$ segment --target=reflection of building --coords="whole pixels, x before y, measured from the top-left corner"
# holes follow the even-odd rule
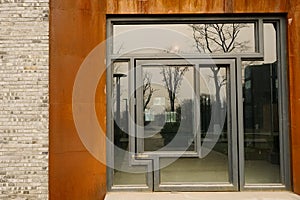
[[[120,81],[122,77],[127,77],[127,75],[122,73],[114,73],[113,76],[113,78],[116,78],[116,106],[115,115],[116,115],[114,119],[115,119],[114,128],[115,126],[116,133],[114,137],[114,141],[116,142],[116,145],[120,147],[121,145],[121,139],[123,134],[120,125],[121,127],[120,113],[121,115],[120,110],[121,110],[120,107],[121,102],[120,95],[121,85]],[[127,111],[127,106],[126,109]]]
[[[277,71],[277,62],[268,64],[246,66],[245,71],[244,96],[244,120],[245,138],[247,158],[254,159],[250,152],[260,151],[255,155],[255,159],[267,159],[274,163],[279,163],[279,148],[278,150],[279,142],[278,104]]]
[[[272,119],[272,116],[278,116],[277,111],[278,104],[277,95],[277,77],[276,75],[277,63],[270,63],[272,64],[252,65],[245,68],[244,98],[245,120],[245,129],[251,131],[255,130],[258,131],[272,131],[278,132],[278,126],[274,126],[278,123],[276,118]]]
[[[211,98],[209,94],[201,94],[200,98],[200,102],[201,118],[201,128],[202,133],[208,132],[207,131],[210,123],[211,117]]]

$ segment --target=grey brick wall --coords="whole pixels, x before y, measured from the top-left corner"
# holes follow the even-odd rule
[[[48,199],[48,104],[48,63],[49,45],[48,41],[49,29],[49,0],[0,0],[0,199]]]

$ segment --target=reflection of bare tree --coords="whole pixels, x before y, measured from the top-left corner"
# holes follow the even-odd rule
[[[201,53],[219,53],[223,52],[226,53],[236,51],[243,52],[249,49],[249,44],[248,46],[249,41],[245,41],[241,42],[237,41],[238,36],[240,32],[243,28],[247,27],[247,24],[241,24],[234,23],[230,24],[194,24],[190,25],[193,30],[193,35],[196,45],[197,50]]]
[[[168,92],[169,99],[171,112],[174,112],[175,110],[175,104],[176,94],[177,94],[182,82],[183,77],[186,71],[188,71],[188,66],[164,66],[161,71],[161,73],[163,76],[163,80]]]
[[[147,105],[148,105],[155,90],[152,88],[151,84],[152,74],[148,72],[147,71],[144,75],[143,80],[143,91],[144,105],[143,103],[144,107],[144,111],[147,107]]]
[[[233,23],[231,24],[194,24],[190,25],[193,31],[193,35],[196,45],[197,50],[201,53],[228,53],[236,51],[243,52],[249,49],[248,41],[239,42],[237,39],[242,28],[248,27],[246,24],[241,24]],[[216,104],[215,111],[219,112],[221,108],[221,100],[220,93],[222,86],[226,85],[226,76],[220,74],[221,67],[215,65],[210,67],[214,81],[216,93]],[[216,118],[219,114],[215,114]]]

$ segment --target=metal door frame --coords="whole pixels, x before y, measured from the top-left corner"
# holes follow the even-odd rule
[[[178,62],[195,67],[196,78],[195,81],[195,92],[197,96],[199,95],[200,73],[198,69],[207,65],[228,65],[229,72],[228,73],[229,82],[227,91],[228,99],[230,99],[227,112],[228,114],[227,124],[228,130],[228,169],[229,183],[196,183],[190,184],[182,183],[178,183],[170,185],[160,184],[160,170],[155,170],[160,168],[160,158],[183,157],[200,157],[201,143],[200,129],[196,128],[196,152],[165,151],[149,152],[143,152],[143,139],[141,139],[137,142],[138,150],[138,158],[143,159],[151,159],[153,163],[154,172],[154,191],[236,191],[239,189],[238,180],[238,169],[237,132],[236,99],[236,84],[235,79],[236,75],[235,73],[236,69],[235,59],[187,59],[170,59],[166,58],[162,59],[151,58],[147,57],[142,59],[135,59],[135,61],[141,61],[142,63],[135,62],[135,65],[142,65],[149,64],[153,65],[153,59],[157,63],[161,64],[166,63],[170,64],[174,63],[178,64]],[[137,119],[142,121],[142,110],[138,108],[142,108],[141,92],[138,92],[136,103],[137,105]],[[136,129],[139,137],[143,137],[143,129]],[[197,112],[194,108],[194,112],[196,117],[195,121],[200,121],[201,116],[197,116]],[[141,77],[141,67],[139,67],[136,76]],[[199,127],[196,123],[194,126]],[[138,78],[137,81],[141,81]]]
[[[241,61],[254,60],[263,60],[264,56],[263,23],[267,23],[271,22],[276,25],[277,37],[278,77],[278,90],[279,96],[278,100],[279,118],[280,146],[280,170],[282,183],[276,184],[267,184],[245,185],[244,174],[244,156],[243,115],[242,80],[241,67],[236,67],[235,75],[236,87],[236,105],[235,113],[237,117],[237,140],[239,145],[236,151],[238,154],[238,162],[239,180],[240,190],[291,190],[291,183],[289,137],[289,121],[287,65],[286,36],[286,17],[281,15],[269,16],[247,17],[239,16],[238,20],[234,17],[196,17],[192,15],[181,15],[177,17],[156,16],[148,18],[139,17],[127,15],[126,17],[108,16],[107,23],[107,38],[113,37],[113,24],[133,24],[166,23],[175,23],[210,22],[214,21],[223,22],[255,22],[256,26],[256,52],[252,53],[222,54],[186,55],[180,55],[186,59],[194,58],[201,59],[209,58],[216,59],[234,59],[237,66],[241,66]],[[112,141],[113,128],[112,126],[113,122],[111,116],[111,98],[110,94],[112,87],[112,82],[110,78],[112,74],[111,67],[109,62],[113,60],[126,60],[130,63],[130,67],[134,66],[135,59],[155,58],[156,59],[165,58],[161,54],[145,55],[132,55],[128,54],[124,55],[114,55],[112,52],[112,41],[108,40],[107,47],[107,95],[107,124],[108,140]],[[112,169],[107,166],[107,186],[108,190],[121,190],[132,191],[152,190],[151,181],[157,180],[157,176],[148,175],[147,183],[147,187],[135,187],[127,186],[123,187],[113,186],[112,177]],[[153,169],[155,162],[152,165],[151,160],[146,160],[144,156],[143,160],[138,159],[138,163],[147,165],[148,170]],[[107,146],[107,162],[109,163],[114,154],[109,143]],[[136,161],[135,157],[143,156],[145,155],[133,154],[132,157]],[[169,59],[177,58],[179,56],[169,55]],[[134,128],[129,123],[130,130],[134,131]],[[133,86],[132,77],[129,84]],[[188,191],[194,190],[186,186]],[[211,190],[204,187],[205,192]],[[131,150],[136,147],[130,145]],[[134,106],[135,100],[130,103]]]
[[[199,68],[201,66],[216,64],[217,65],[223,64],[228,65],[229,73],[228,77],[230,80],[228,86],[229,93],[227,94],[230,99],[230,102],[227,111],[230,115],[227,120],[228,128],[228,169],[229,183],[213,183],[183,184],[166,185],[160,184],[160,171],[154,169],[159,169],[159,164],[160,158],[177,157],[181,154],[181,157],[199,157],[199,151],[194,152],[140,152],[136,151],[136,146],[137,146],[135,137],[129,136],[129,143],[130,147],[129,151],[132,156],[130,160],[131,165],[138,165],[147,166],[147,186],[139,187],[139,190],[170,191],[236,191],[239,189],[238,180],[238,161],[237,146],[238,148],[237,139],[237,125],[236,106],[236,84],[235,80],[236,74],[236,62],[234,58],[219,59],[204,58],[198,59],[188,59],[188,61],[179,57],[168,58],[166,57],[158,59],[156,56],[149,57],[138,58],[130,58],[130,69],[131,73],[129,73],[129,93],[132,93],[136,90],[134,81],[138,81],[138,75],[134,70],[137,60],[142,61],[151,62],[152,59],[161,62],[174,62],[178,63],[179,60],[191,65],[195,66],[195,68]],[[138,113],[142,112],[138,109],[142,107],[142,101],[140,101],[138,95],[129,101],[131,114],[135,115],[136,116],[137,124],[140,124],[141,117],[137,114],[135,114],[135,105]],[[135,124],[129,124],[129,130],[137,136],[141,131]],[[196,79],[195,90],[200,92],[199,87],[199,70],[194,70],[198,75]],[[122,187],[114,186],[113,189],[118,190],[130,190],[135,188],[130,186],[126,187]],[[200,148],[200,141],[197,146],[198,151]],[[200,138],[201,137],[197,137],[198,142]],[[200,119],[200,115],[196,120]],[[230,125],[229,122],[233,122]]]

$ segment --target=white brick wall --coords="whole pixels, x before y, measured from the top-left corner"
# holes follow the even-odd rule
[[[0,199],[48,199],[48,104],[48,63],[49,45],[48,41],[49,29],[48,21],[49,9],[49,0],[0,0]]]

